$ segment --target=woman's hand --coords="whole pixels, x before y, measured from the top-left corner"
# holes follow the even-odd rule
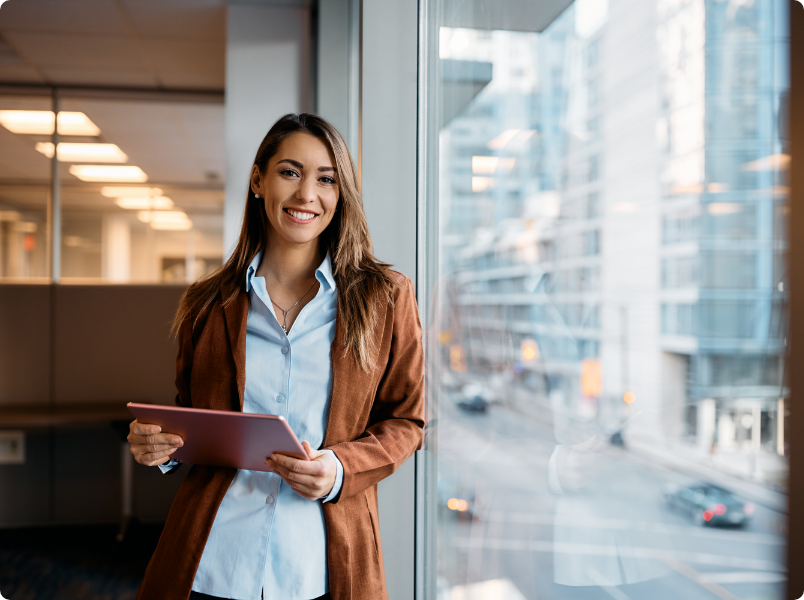
[[[327,496],[331,491],[336,480],[337,468],[336,459],[329,453],[312,449],[307,441],[303,441],[302,445],[311,461],[306,461],[280,454],[273,454],[265,460],[266,464],[296,491],[299,495],[310,500],[315,500]]]
[[[134,420],[130,425],[130,432],[127,439],[130,444],[132,453],[136,462],[148,466],[164,464],[170,460],[170,455],[179,447],[183,446],[183,441],[180,436],[168,433],[161,433],[161,427],[154,424],[144,424]]]

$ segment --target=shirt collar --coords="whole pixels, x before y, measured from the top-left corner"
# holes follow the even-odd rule
[[[327,252],[325,258],[316,270],[316,278],[322,283],[326,283],[330,289],[335,290],[336,285],[332,271],[332,266],[329,252]],[[249,293],[252,286],[251,281],[259,266],[262,258],[262,252],[260,251],[255,256],[248,267],[246,277],[246,292]]]

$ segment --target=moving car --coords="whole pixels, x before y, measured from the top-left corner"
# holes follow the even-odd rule
[[[739,498],[729,490],[709,483],[698,483],[684,487],[667,489],[664,496],[665,501],[669,506],[689,515],[693,523],[701,525],[725,525],[744,526],[750,519],[755,507],[752,503],[746,502]]]

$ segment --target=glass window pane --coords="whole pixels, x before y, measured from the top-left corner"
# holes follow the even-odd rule
[[[223,143],[223,105],[203,103],[66,98],[61,101],[61,110],[85,115],[97,131],[78,132],[74,135],[62,135],[59,145],[62,221],[61,277],[68,281],[88,281],[166,283],[191,282],[221,265],[223,252],[222,230],[225,166]]]
[[[52,126],[52,104],[49,96],[25,96],[1,95],[0,100],[0,280],[45,280],[49,277],[47,257],[47,205],[50,191],[51,160],[36,150],[37,144],[50,141]]]
[[[544,18],[542,3],[436,0],[429,15],[426,156],[427,331],[429,422],[426,439],[424,499],[435,533],[426,545],[438,598],[633,599],[783,598],[785,582],[785,439],[786,249],[788,142],[784,128],[787,92],[787,2],[574,0],[556,19]],[[513,10],[522,15],[516,31],[506,30]]]

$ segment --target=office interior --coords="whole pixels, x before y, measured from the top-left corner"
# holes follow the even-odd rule
[[[187,468],[168,476],[134,462],[128,447],[129,402],[173,404],[176,349],[169,327],[183,290],[222,265],[238,238],[253,154],[272,123],[285,113],[314,112],[341,131],[355,161],[376,256],[414,280],[424,334],[428,418],[424,447],[378,487],[386,585],[392,600],[799,598],[804,591],[802,532],[802,420],[793,399],[804,387],[800,368],[803,304],[802,177],[793,167],[794,139],[803,139],[804,5],[792,0],[10,0],[0,4],[0,593],[10,598],[132,598]],[[107,556],[80,561],[90,543]]]

